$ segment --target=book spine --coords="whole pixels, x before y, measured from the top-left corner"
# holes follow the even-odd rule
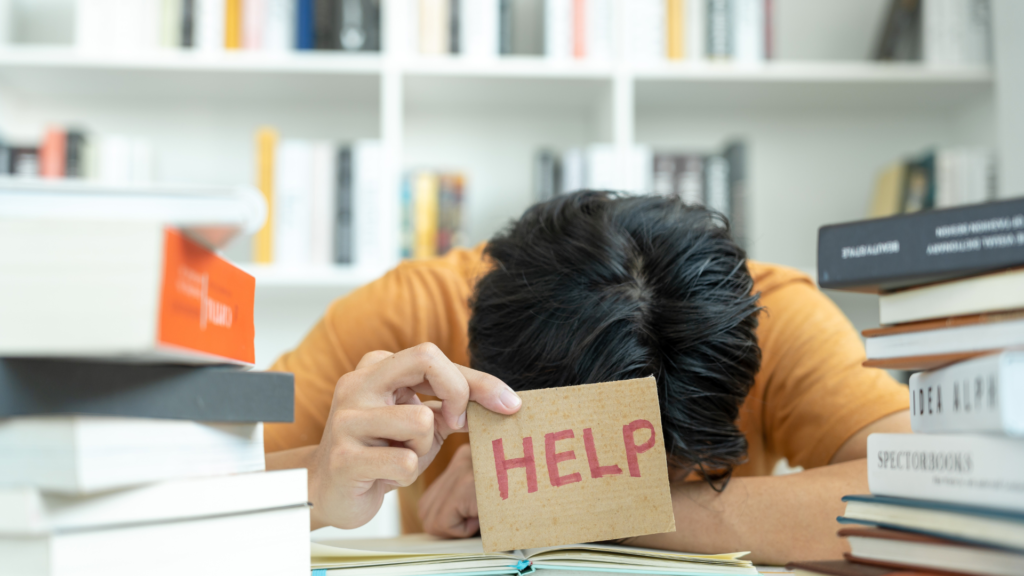
[[[266,50],[280,53],[289,51],[295,46],[296,16],[296,4],[290,0],[266,0],[266,11],[264,41],[264,46]]]
[[[439,194],[439,178],[436,173],[424,171],[417,175],[413,192],[413,217],[414,235],[413,257],[417,259],[434,258],[437,254],[437,238]]]
[[[364,4],[359,0],[335,0],[335,11],[336,27],[334,33],[337,44],[337,48],[344,51],[353,52],[364,50],[368,37],[366,17],[364,13]]]
[[[328,266],[334,262],[334,244],[335,212],[334,205],[336,190],[335,146],[330,142],[326,141],[313,142],[312,149],[311,216],[310,229],[310,261],[316,266]]]
[[[45,134],[43,142],[39,152],[39,172],[42,177],[47,178],[62,178],[65,174],[66,148],[66,132],[57,128],[48,128]]]
[[[378,52],[381,48],[381,31],[380,0],[362,0],[364,29],[366,33],[366,40],[364,44],[363,51]]]
[[[159,43],[161,48],[168,49],[178,48],[181,44],[181,22],[182,0],[161,0],[160,27],[160,36]]]
[[[666,44],[665,53],[668,59],[673,60],[683,60],[686,56],[685,27],[685,19],[684,0],[659,0],[665,2],[665,10]]]
[[[727,163],[728,179],[728,191],[723,213],[729,217],[731,233],[734,241],[742,248],[747,249],[747,226],[746,205],[748,180],[746,175],[747,163],[746,145],[742,142],[732,142],[725,148],[724,155]]]
[[[733,46],[733,58],[735,62],[745,64],[756,64],[764,61],[764,0],[731,0],[732,4],[731,19]]]
[[[823,288],[879,292],[908,286],[961,277],[1017,265],[1024,263],[1024,200],[1016,199],[998,202],[923,212],[889,218],[822,227],[819,231],[818,250],[818,281]]]
[[[387,243],[384,237],[389,231],[388,209],[383,198],[380,176],[383,159],[383,149],[379,140],[360,140],[353,145],[352,162],[352,198],[351,219],[353,260],[356,265],[371,268],[393,260],[393,255],[384,253]]]
[[[572,0],[572,54],[574,58],[579,59],[587,58],[587,0]]]
[[[1024,436],[1024,419],[1020,416],[1024,411],[1024,352],[1007,352],[1002,354],[980,357],[930,372],[915,373],[910,380],[911,422],[913,431],[924,433],[954,433],[969,432],[1006,434],[1012,436]]]
[[[685,15],[685,26],[686,58],[692,61],[700,61],[706,59],[707,55],[707,18],[706,14],[707,0],[687,0],[684,7]]]
[[[764,48],[764,59],[769,60],[773,59],[775,49],[774,45],[775,41],[774,28],[775,17],[774,12],[774,0],[763,0],[763,8],[764,24],[763,28]]]
[[[166,229],[164,236],[164,260],[157,339],[161,345],[193,350],[249,364],[255,363],[253,314],[255,279],[212,252],[173,229]]]
[[[86,177],[86,134],[78,130],[68,130],[66,137],[65,176],[71,178],[82,178]]]
[[[463,24],[460,28],[461,38],[460,42],[461,54],[470,58],[485,58],[495,56],[499,51],[500,12],[498,6],[499,0],[473,0],[460,3],[461,20]]]
[[[226,46],[225,36],[226,28],[226,13],[227,9],[225,0],[195,0],[198,2],[196,14],[197,18],[196,24],[197,32],[197,47],[204,52],[215,52],[223,50]]]
[[[311,143],[305,140],[288,139],[280,141],[276,154],[277,165],[274,187],[275,216],[273,235],[274,264],[289,266],[307,265],[310,261],[310,252],[311,192],[313,160]]]
[[[707,0],[706,11],[707,24],[706,33],[706,54],[709,59],[726,60],[732,57],[733,40],[732,35],[732,19],[731,14],[733,7],[730,0]]]
[[[224,29],[224,48],[234,50],[242,48],[242,44],[243,0],[224,0],[225,6]]]
[[[552,59],[569,59],[573,53],[573,0],[545,0],[544,9],[544,48],[546,57]]]
[[[676,180],[673,185],[674,192],[679,195],[685,204],[692,205],[704,205],[706,201],[704,168],[705,164],[704,158],[700,156],[689,155],[677,157],[676,162]]]
[[[627,13],[629,53],[630,58],[636,61],[647,62],[656,62],[665,58],[667,50],[666,43],[666,36],[668,32],[666,24],[666,0],[639,0],[630,4],[630,9]]]
[[[868,437],[868,481],[871,494],[1020,511],[1024,509],[1024,444],[1021,440],[981,434],[873,434]]]
[[[335,38],[335,0],[313,0],[313,19],[314,49],[321,50],[332,50],[337,48],[338,44]]]
[[[181,9],[181,16],[179,24],[180,28],[180,40],[179,47],[184,48],[192,48],[196,46],[196,12],[197,8],[196,3],[200,0],[182,0]]]
[[[514,50],[513,43],[514,29],[513,0],[500,0],[497,7],[498,13],[498,45],[499,53],[503,55],[513,54]]]
[[[257,187],[261,192],[267,205],[267,216],[265,224],[254,236],[253,261],[259,264],[269,264],[273,262],[273,233],[275,216],[274,193],[275,171],[275,155],[278,137],[275,130],[268,128],[258,130],[256,137],[256,165],[257,169],[256,180]]]
[[[403,177],[400,198],[401,228],[400,256],[404,259],[409,259],[413,257],[415,241],[414,217],[413,188],[418,175],[414,172],[410,172]]]
[[[295,47],[299,50],[309,50],[313,49],[315,45],[314,22],[314,0],[297,0],[296,5],[296,12]]]
[[[352,188],[353,184],[352,171],[352,146],[341,146],[337,153],[335,217],[334,224],[334,262],[342,264],[353,264],[352,196]]]

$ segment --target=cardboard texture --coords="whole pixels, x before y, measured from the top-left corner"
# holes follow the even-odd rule
[[[482,541],[487,552],[590,542],[675,531],[674,519],[656,384],[653,376],[641,379],[520,392],[524,406],[513,416],[497,415],[471,402],[468,419]]]

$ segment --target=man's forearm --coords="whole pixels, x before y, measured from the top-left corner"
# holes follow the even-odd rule
[[[628,542],[633,545],[698,553],[717,553],[747,550],[753,552],[748,558],[756,563],[781,564],[794,560],[838,559],[846,549],[845,541],[835,535],[839,526],[835,519],[845,508],[841,496],[868,493],[866,460],[861,459],[784,476],[748,477],[734,477],[723,492],[717,493],[704,482],[688,482],[673,488],[672,496],[676,523],[676,532],[635,538]]]

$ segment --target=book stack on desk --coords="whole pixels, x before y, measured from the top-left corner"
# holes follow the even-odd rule
[[[849,540],[851,561],[899,569],[913,569],[951,574],[1024,575],[1024,284],[1024,200],[1011,200],[821,228],[819,239],[819,281],[822,287],[880,293],[881,328],[866,331],[867,366],[919,371],[911,375],[909,388],[912,434],[872,434],[868,439],[868,478],[871,495],[847,496],[841,535]]]
[[[133,200],[154,200],[126,193],[108,220],[32,214],[31,202],[0,202],[0,575],[167,574],[303,574],[309,570],[306,470],[264,472],[262,422],[293,420],[293,378],[288,374],[245,371],[253,361],[253,280],[194,237],[162,221],[128,216]],[[0,199],[14,199],[14,194],[0,182]],[[173,198],[162,208],[172,215]],[[87,190],[77,200],[92,198]]]

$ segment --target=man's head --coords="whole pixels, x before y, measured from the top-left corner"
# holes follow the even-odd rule
[[[658,384],[666,449],[675,468],[703,470],[709,479],[724,478],[746,457],[746,440],[734,423],[761,363],[756,334],[758,308],[743,251],[730,239],[727,222],[717,213],[662,196],[620,197],[606,192],[579,192],[533,206],[518,220],[493,238],[485,250],[495,267],[476,284],[469,327],[469,348],[472,367],[496,375],[518,391],[643,377],[653,374]]]

